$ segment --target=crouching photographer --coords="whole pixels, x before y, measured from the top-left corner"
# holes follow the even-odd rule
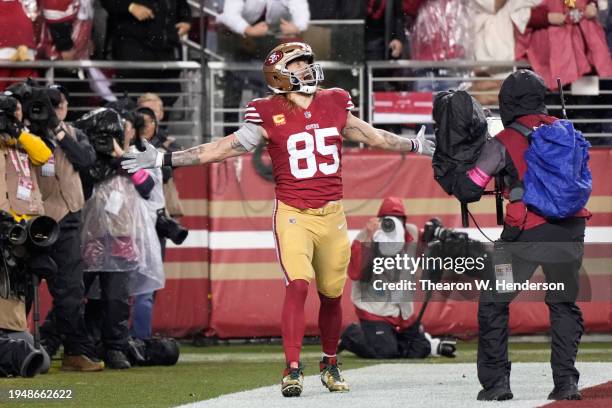
[[[137,172],[130,176],[120,169],[120,158],[129,147],[135,136],[135,116],[127,115],[123,117],[113,109],[101,108],[86,115],[75,123],[76,127],[86,130],[92,144],[97,152],[97,159],[93,166],[81,174],[87,192],[91,195],[84,207],[82,234],[85,286],[89,299],[86,308],[86,323],[92,337],[100,340],[100,353],[109,368],[124,369],[132,367],[127,357],[128,345],[129,296],[153,292],[164,286],[163,268],[161,264],[161,251],[158,240],[150,238],[156,236],[154,219],[143,198],[151,195],[155,182],[147,171]]]
[[[591,176],[588,166],[588,143],[569,121],[549,116],[545,104],[546,87],[539,75],[527,70],[520,70],[509,75],[502,84],[499,96],[500,117],[505,129],[491,138],[487,131],[487,122],[482,107],[465,92],[442,92],[435,97],[433,114],[436,125],[437,148],[432,160],[435,178],[445,191],[459,199],[465,210],[467,203],[480,200],[489,181],[496,177],[498,193],[508,200],[500,241],[495,243],[493,278],[496,282],[527,282],[540,265],[548,283],[562,283],[566,289],[560,293],[548,290],[545,300],[550,312],[551,330],[551,362],[554,388],[547,398],[555,400],[581,399],[577,386],[579,377],[575,362],[583,329],[582,313],[576,303],[583,252],[585,224],[590,214],[584,207],[591,192]],[[481,292],[478,311],[479,331],[478,356],[478,377],[483,388],[477,396],[477,400],[504,400],[513,398],[509,382],[511,364],[508,358],[508,335],[509,303],[518,295],[519,290],[496,290]]]
[[[394,257],[399,254],[416,255],[419,239],[419,231],[415,225],[406,223],[406,213],[401,198],[389,197],[384,199],[378,213],[378,218],[370,220],[367,226],[358,234],[351,247],[351,257],[348,269],[349,276],[353,281],[351,298],[360,323],[351,325],[343,332],[339,346],[339,351],[345,349],[363,358],[389,359],[394,358],[424,358],[430,356],[455,357],[455,342],[432,337],[426,332],[421,324],[422,313],[415,312],[413,301],[409,294],[386,290],[377,290],[373,284],[374,279],[386,282],[399,282],[404,279],[411,279],[409,270],[386,270],[381,274],[373,275],[374,257]]]
[[[32,284],[39,281],[30,274],[33,269],[42,270],[31,263],[32,244],[46,245],[52,241],[53,221],[46,217],[41,217],[44,211],[40,192],[33,167],[43,165],[51,155],[51,151],[40,138],[31,134],[22,123],[23,117],[21,103],[9,93],[0,95],[0,349],[0,376],[19,376],[30,377],[48,370],[50,362],[49,357],[28,332],[26,305],[34,296],[35,313],[37,310],[37,293]],[[57,270],[46,270],[48,276]]]

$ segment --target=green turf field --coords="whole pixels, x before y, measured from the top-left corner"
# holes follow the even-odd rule
[[[182,346],[180,363],[172,367],[158,367],[134,368],[124,371],[107,370],[99,373],[72,373],[59,371],[59,361],[55,361],[49,374],[30,379],[0,379],[0,389],[72,389],[74,398],[60,403],[46,401],[21,403],[0,401],[2,407],[98,407],[111,408],[134,407],[168,407],[214,397],[219,395],[278,383],[283,366],[282,348],[278,345],[232,345],[204,347]],[[511,360],[515,362],[547,362],[549,358],[548,344],[536,343],[513,343],[510,347]],[[431,358],[423,360],[386,360],[386,362],[423,364],[423,363],[476,362],[476,343],[459,343],[457,359]],[[580,361],[612,361],[612,343],[582,343],[579,357]],[[306,366],[305,374],[314,374],[318,371],[319,345],[304,346],[303,361]],[[360,359],[349,353],[342,353],[343,369],[357,368],[377,363],[381,361]]]

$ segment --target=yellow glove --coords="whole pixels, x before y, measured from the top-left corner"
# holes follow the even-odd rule
[[[36,166],[42,165],[48,161],[52,154],[50,148],[44,143],[40,137],[31,134],[25,131],[22,131],[18,139],[19,143],[27,153],[32,163]]]

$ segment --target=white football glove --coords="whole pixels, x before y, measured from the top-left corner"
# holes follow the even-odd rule
[[[143,143],[145,147],[145,151],[141,152],[137,150],[123,155],[121,164],[122,168],[128,171],[128,173],[134,173],[140,169],[158,168],[162,166],[163,162],[163,153],[159,152],[153,145],[143,140]]]
[[[432,157],[434,153],[435,149],[435,141],[425,138],[425,126],[423,125],[419,130],[417,134],[416,138],[412,139],[412,140],[416,145],[415,153]]]

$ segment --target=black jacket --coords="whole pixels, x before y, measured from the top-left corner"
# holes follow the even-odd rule
[[[179,45],[179,39],[175,25],[180,22],[191,23],[191,10],[186,0],[102,0],[102,4],[109,14],[108,20],[109,36],[117,41],[127,38],[135,39],[153,48],[162,49],[172,49]],[[127,10],[132,2],[150,8],[153,12],[155,18],[144,21],[139,21]]]
[[[370,15],[366,16],[366,41],[378,38],[385,38],[385,32],[388,30],[390,40],[398,39],[403,43],[405,43],[406,39],[404,24],[404,15],[402,5],[402,0],[374,0],[372,10],[374,12],[381,7],[385,8],[379,18],[373,18],[376,16]],[[386,21],[387,14],[386,9],[390,4],[393,8],[390,13],[390,21]]]

